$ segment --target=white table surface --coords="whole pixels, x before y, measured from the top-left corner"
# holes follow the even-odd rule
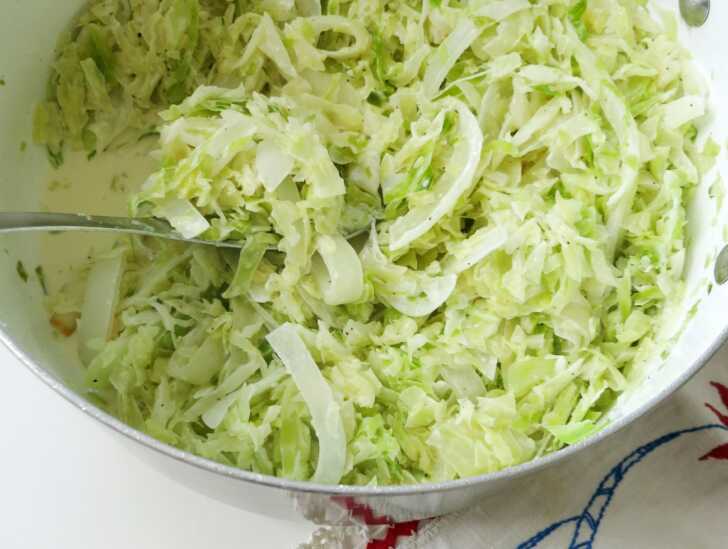
[[[0,394],[0,416],[5,424],[0,446],[0,548],[5,549],[205,549],[292,548],[307,540],[315,528],[310,524],[279,521],[245,512],[202,496],[160,475],[131,455],[103,428],[52,391],[14,358],[0,343],[0,367],[2,383]]]

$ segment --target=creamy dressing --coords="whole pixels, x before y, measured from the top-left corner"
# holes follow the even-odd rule
[[[144,181],[155,169],[156,163],[150,154],[152,142],[148,141],[122,150],[102,154],[90,160],[82,153],[67,153],[64,164],[60,168],[49,173],[40,207],[46,211],[69,213],[124,216],[128,215],[128,197],[142,186]],[[93,251],[108,249],[118,236],[111,233],[68,232],[64,233],[44,233],[41,239],[41,256],[49,293],[55,293],[74,276],[75,269],[84,263]]]

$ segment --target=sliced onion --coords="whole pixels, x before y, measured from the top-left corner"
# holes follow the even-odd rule
[[[343,475],[346,461],[346,438],[339,404],[335,399],[332,391],[298,333],[295,325],[288,323],[269,333],[266,339],[290,373],[310,412],[314,429],[319,442],[318,461],[316,470],[311,480],[318,483],[329,484],[337,484]]]
[[[96,355],[93,342],[109,340],[112,334],[115,311],[119,298],[120,288],[124,270],[125,259],[123,253],[119,253],[111,258],[98,260],[92,267],[88,277],[78,330],[79,344],[79,355],[83,364],[89,364]]]
[[[483,135],[477,120],[468,107],[459,100],[449,98],[444,102],[447,107],[456,110],[459,114],[459,139],[445,172],[432,189],[432,200],[427,204],[414,208],[394,222],[390,229],[390,250],[394,251],[402,249],[427,232],[454,208],[460,197],[471,187],[480,161],[483,142]]]

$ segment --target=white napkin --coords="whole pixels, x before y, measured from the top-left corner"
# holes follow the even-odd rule
[[[381,527],[321,528],[303,548],[382,549],[396,545],[397,549],[540,548],[611,548],[616,547],[663,548],[715,548],[728,546],[728,349],[727,345],[684,387],[648,416],[574,458],[530,478],[514,481],[505,491],[485,497],[479,505],[463,513],[427,521],[414,525],[396,525]]]

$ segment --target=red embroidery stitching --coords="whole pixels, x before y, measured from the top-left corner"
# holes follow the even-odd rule
[[[728,443],[719,446],[711,450],[707,453],[699,458],[702,462],[709,459],[728,460]],[[724,407],[728,410],[728,387],[717,382],[711,382],[711,384],[717,391]],[[706,407],[711,410],[722,424],[728,427],[728,415],[723,414],[715,407],[709,403],[705,403]]]
[[[367,546],[367,549],[386,549],[395,548],[398,538],[412,536],[417,530],[419,526],[419,521],[413,521],[398,523],[394,523],[391,518],[384,516],[376,516],[368,506],[357,502],[352,497],[347,497],[333,496],[332,500],[343,506],[350,511],[352,516],[357,518],[367,525],[388,525],[388,529],[385,537],[378,540],[371,540]]]
[[[711,382],[711,384],[718,392],[722,402],[724,406],[728,409],[728,388],[724,385],[717,382]]]
[[[390,526],[386,535],[385,538],[378,540],[371,540],[367,546],[367,549],[391,549],[396,547],[397,541],[400,537],[407,537],[413,535],[417,530],[419,525],[419,521],[410,521],[412,522],[397,523]]]
[[[379,525],[392,524],[393,521],[388,517],[374,515],[373,511],[367,505],[356,502],[352,497],[333,496],[332,500],[341,505],[351,512],[351,515],[367,525]]]
[[[724,444],[715,448],[701,457],[700,460],[702,461],[710,459],[728,460],[728,444]]]

